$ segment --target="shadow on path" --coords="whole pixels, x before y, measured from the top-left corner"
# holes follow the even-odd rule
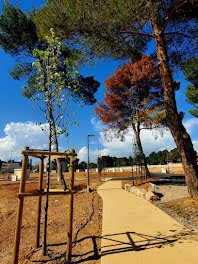
[[[108,234],[101,237],[92,236],[88,236],[80,239],[73,243],[73,249],[74,247],[72,258],[72,263],[87,263],[92,260],[97,260],[106,255],[122,253],[130,251],[139,251],[148,250],[152,248],[162,248],[168,245],[174,247],[175,242],[179,243],[183,243],[182,240],[189,238],[190,233],[188,232],[175,233],[177,230],[168,230],[174,234],[169,236],[162,235],[164,234],[159,233],[155,236],[140,233],[132,232],[128,232],[112,234]],[[33,259],[34,253],[40,249],[33,250],[29,255],[28,258],[32,263],[45,263],[65,259],[65,253],[62,254],[60,253],[53,257],[47,260],[45,259],[37,261]],[[93,247],[88,251],[78,255],[78,252],[75,252],[75,245],[78,244],[86,243],[88,239],[91,239]],[[56,244],[49,244],[48,246],[53,249],[53,247],[58,246],[66,245],[66,242]],[[102,249],[98,248],[98,246],[104,239]],[[49,255],[54,250],[49,249]]]

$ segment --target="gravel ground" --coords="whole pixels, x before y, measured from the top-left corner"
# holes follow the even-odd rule
[[[163,196],[161,198],[161,202],[167,202],[171,200],[182,198],[188,197],[189,195],[188,196],[187,186],[171,185],[158,185],[158,192],[162,194]]]
[[[180,206],[179,210],[175,210],[175,207],[171,206],[169,202],[172,201],[182,198],[184,198],[189,197],[187,189],[187,186],[171,185],[158,185],[158,193],[163,195],[160,200],[160,201],[155,202],[154,204],[176,220],[177,221],[185,226],[191,230],[198,233],[198,215],[197,210],[189,206],[189,208],[181,208]]]

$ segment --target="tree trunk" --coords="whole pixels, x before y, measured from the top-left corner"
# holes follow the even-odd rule
[[[48,214],[49,198],[47,195],[46,197],[44,211],[44,226],[43,239],[43,243],[42,248],[43,256],[46,256],[47,254],[47,232],[48,218]],[[51,160],[49,155],[48,159],[47,170],[47,178],[46,187],[46,191],[49,192],[50,182],[50,170],[51,170],[50,166]],[[52,140],[51,133],[51,123],[49,123],[49,146],[48,150],[51,151]]]
[[[145,168],[146,174],[146,178],[150,178],[150,172],[149,172],[146,159],[143,149],[140,137],[140,130],[138,127],[136,130],[135,125],[132,125],[136,139],[138,150],[143,160],[143,164]]]
[[[167,124],[170,130],[182,159],[182,163],[185,174],[188,190],[190,197],[198,200],[198,168],[196,160],[196,153],[194,150],[192,142],[190,137],[183,125],[180,117],[177,110],[172,74],[169,65],[169,61],[165,42],[163,33],[160,33],[160,27],[158,23],[153,16],[151,19],[151,24],[153,28],[154,37],[156,45],[157,54],[159,65],[160,72],[164,90],[164,99],[166,112],[166,116]]]
[[[58,142],[57,137],[56,128],[53,115],[51,110],[50,108],[49,115],[51,123],[52,135],[54,147],[56,152],[58,152]],[[57,158],[56,160],[57,166],[57,174],[58,180],[63,186],[64,190],[68,189],[67,188],[67,187],[64,177],[62,173],[62,166],[60,161],[61,160]]]

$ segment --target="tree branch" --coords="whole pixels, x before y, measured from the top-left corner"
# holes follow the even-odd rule
[[[177,0],[175,4],[174,4],[167,17],[165,18],[164,25],[160,33],[160,34],[164,33],[165,30],[168,24],[175,12],[177,8],[180,4],[182,2],[186,0]]]
[[[157,126],[147,127],[143,127],[139,129],[141,130],[146,129],[144,130],[150,129],[148,130],[156,129],[163,128],[166,126],[158,125]]]
[[[168,32],[163,35],[178,35],[182,36],[186,38],[189,38],[194,39],[194,37],[193,36],[189,36],[181,32],[177,31],[173,32]]]
[[[119,33],[124,34],[128,34],[128,36],[131,35],[136,35],[143,36],[152,37],[153,39],[154,35],[152,34],[138,32],[134,32],[122,31]]]

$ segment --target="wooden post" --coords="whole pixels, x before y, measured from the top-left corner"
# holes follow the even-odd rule
[[[70,189],[69,198],[68,215],[68,230],[67,243],[66,260],[68,262],[72,261],[71,260],[72,252],[72,236],[73,212],[73,196],[74,180],[74,176],[75,164],[74,159],[71,155],[70,158],[70,176],[69,191]]]
[[[134,187],[134,176],[133,163],[132,164],[132,184]]]
[[[40,244],[40,230],[41,214],[41,210],[42,196],[38,196],[37,207],[36,225],[36,229],[35,244],[35,248],[38,248]],[[40,159],[39,168],[39,178],[38,191],[42,191],[43,178],[44,164],[44,157],[43,155]]]
[[[135,180],[137,186],[137,179],[138,175],[137,170],[137,163],[136,166],[136,179]]]
[[[18,264],[19,250],[20,243],[20,239],[22,220],[22,215],[23,209],[24,197],[20,197],[18,201],[17,215],[16,222],[16,227],[14,240],[14,244],[13,255],[12,264]],[[20,183],[19,194],[24,192],[25,190],[25,184],[27,173],[28,160],[28,156],[25,154],[24,153],[22,165],[22,169]],[[26,147],[24,149],[26,150],[30,148]]]
[[[148,172],[145,168],[145,179],[148,179],[149,177]]]

